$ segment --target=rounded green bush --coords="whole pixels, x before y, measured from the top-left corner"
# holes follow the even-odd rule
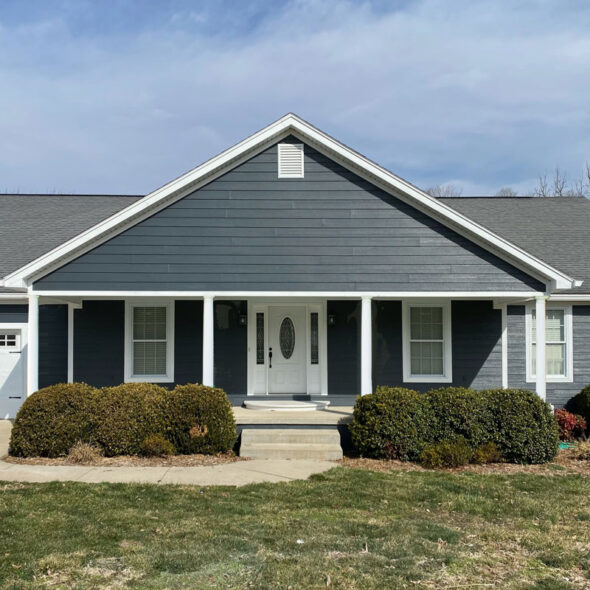
[[[566,409],[572,413],[580,415],[586,420],[587,428],[587,432],[590,433],[590,384],[584,388],[568,402]]]
[[[210,454],[215,454],[228,451],[232,449],[237,439],[237,434],[235,420],[231,404],[223,390],[198,384],[177,385],[169,394],[167,406],[166,435],[179,454],[191,454],[195,453]]]
[[[108,387],[101,389],[97,405],[95,439],[103,448],[106,456],[127,455],[133,455],[142,453],[142,446],[146,438],[152,435],[165,433],[165,417],[167,401],[170,394],[169,390],[155,384],[143,383],[128,383],[113,387]]]
[[[471,460],[473,452],[467,440],[463,436],[459,436],[453,439],[445,439],[425,447],[420,456],[420,461],[424,467],[433,469],[450,468],[456,468],[468,464]]]
[[[478,392],[470,388],[456,387],[444,387],[428,391],[425,395],[431,407],[434,421],[433,440],[437,441],[442,440],[453,439],[458,436],[464,437],[473,449],[484,443],[488,440],[488,425],[490,417],[485,398]]]
[[[558,427],[550,406],[531,391],[516,389],[495,389],[480,392],[486,403],[489,417],[488,428],[488,442],[494,442],[497,446],[505,460],[514,463],[544,463],[553,460],[557,454],[559,439]]]
[[[98,390],[84,383],[60,383],[39,390],[26,399],[18,412],[12,430],[9,451],[12,456],[29,457],[37,456],[46,457],[66,456],[71,448],[76,442],[91,442],[96,403],[98,398]]]
[[[350,429],[353,445],[360,454],[365,457],[410,460],[417,460],[424,447],[432,440],[434,423],[431,409],[426,397],[413,390],[393,387],[378,387],[375,393],[357,398],[353,413],[353,419]]]

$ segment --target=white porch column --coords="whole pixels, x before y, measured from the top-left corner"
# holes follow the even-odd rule
[[[546,360],[545,362],[546,350],[545,323],[545,297],[537,297],[536,300],[536,393],[543,401],[546,397]]]
[[[39,297],[31,293],[28,298],[28,323],[27,346],[27,396],[38,390],[38,367],[39,357],[38,353],[39,347]]]
[[[214,378],[214,315],[213,306],[214,296],[205,296],[203,300],[203,335],[202,384],[208,386],[213,386]]]
[[[361,308],[361,395],[371,394],[373,390],[372,377],[372,319],[371,315],[372,301],[370,297],[363,297]]]
[[[67,344],[67,378],[69,383],[74,382],[74,311],[75,307],[73,303],[68,303],[68,321]]]

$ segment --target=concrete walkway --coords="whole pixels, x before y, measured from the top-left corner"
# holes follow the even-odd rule
[[[289,481],[308,478],[312,474],[322,472],[334,467],[334,463],[327,461],[308,460],[269,459],[242,461],[211,466],[179,467],[109,467],[25,465],[0,461],[0,481],[37,482],[64,481],[72,481],[88,483],[138,483],[175,484],[205,486],[219,485],[240,486],[253,483]]]
[[[335,466],[331,461],[275,459],[259,460],[258,459],[210,466],[182,467],[124,467],[56,466],[16,464],[0,460],[0,481],[37,482],[64,481],[73,481],[89,483],[146,483],[191,485],[204,486],[219,485],[240,486],[253,483],[289,481],[308,478],[311,474],[323,472]],[[11,422],[0,419],[0,458],[7,455],[11,426]]]

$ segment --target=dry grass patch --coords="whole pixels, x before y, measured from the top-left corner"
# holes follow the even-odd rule
[[[338,467],[304,481],[245,486],[241,488],[69,483],[33,484],[0,489],[0,574],[0,588],[36,589],[49,587],[86,589],[133,588],[160,590],[172,588],[357,589],[368,590],[401,589],[500,588],[504,590],[565,590],[590,588],[590,477],[550,470],[550,476],[529,471],[494,473],[431,471],[405,464],[403,469],[383,471]]]

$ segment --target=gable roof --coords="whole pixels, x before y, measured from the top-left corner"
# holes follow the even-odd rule
[[[529,197],[457,197],[440,199],[462,213],[553,266],[584,281],[582,285],[566,292],[570,293],[590,293],[590,200],[583,197],[553,197],[549,198]]]
[[[293,114],[288,114],[280,119],[220,154],[65,242],[6,276],[2,284],[9,287],[23,287],[142,220],[207,183],[288,135],[294,135],[376,185],[462,234],[519,268],[523,268],[533,276],[542,278],[557,288],[572,288],[576,283],[575,279],[509,241],[504,237],[473,221],[456,209],[435,198],[376,164]]]
[[[0,277],[5,276],[57,247],[141,198],[136,195],[74,195],[32,194],[0,194]],[[15,288],[0,287],[0,292],[14,292]]]

